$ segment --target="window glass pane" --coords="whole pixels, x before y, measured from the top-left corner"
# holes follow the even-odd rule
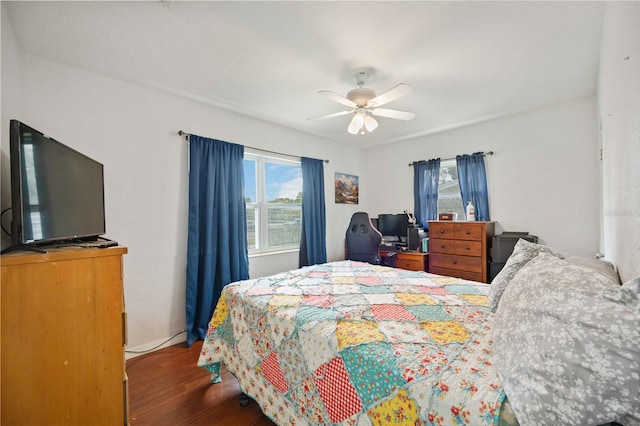
[[[247,233],[248,249],[250,250],[258,248],[257,239],[256,240],[257,234],[257,230],[256,217],[257,207],[252,207],[248,205],[246,210],[247,218]]]
[[[265,161],[265,191],[267,207],[268,247],[273,248],[294,245],[299,245],[301,228],[301,198],[302,188],[301,167],[297,165],[290,165]]]
[[[458,220],[465,220],[465,213],[461,197],[458,179],[456,160],[441,161],[440,170],[438,197],[438,213],[456,213]]]
[[[302,186],[301,169],[300,165],[288,165],[269,162],[265,162],[266,203],[293,204],[301,204],[301,199]]]
[[[279,247],[293,245],[299,245],[301,232],[301,206],[276,204],[268,204],[268,243],[269,247]]]
[[[245,158],[243,163],[244,171],[245,198],[246,202],[257,202],[256,191],[256,173],[257,161],[250,159]]]

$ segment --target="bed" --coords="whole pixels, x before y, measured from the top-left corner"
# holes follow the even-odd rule
[[[595,390],[593,396],[584,384],[578,394],[587,394],[586,409],[574,403],[570,383],[560,382],[570,396],[538,395],[546,380],[557,380],[558,369],[572,368],[576,359],[558,360],[552,357],[554,343],[549,344],[550,332],[538,333],[525,330],[528,320],[535,331],[541,321],[551,328],[559,313],[554,311],[547,316],[539,310],[549,303],[532,303],[534,315],[519,316],[507,307],[521,306],[528,297],[522,290],[533,281],[542,283],[535,289],[545,294],[544,286],[550,279],[543,274],[550,262],[557,260],[585,287],[585,275],[601,286],[605,275],[566,261],[565,256],[533,243],[517,243],[514,254],[527,252],[528,261],[506,262],[502,285],[493,286],[454,278],[351,261],[341,261],[307,267],[272,276],[233,283],[225,287],[212,318],[197,364],[211,372],[213,382],[219,381],[222,363],[237,379],[243,392],[257,401],[264,413],[279,425],[313,425],[324,424],[359,425],[508,425],[525,424],[603,424],[617,420],[623,424],[640,424],[640,403],[637,398],[640,345],[640,309],[637,303],[638,284],[625,284],[627,290],[620,295],[620,283],[597,294],[598,300],[611,296],[603,308],[616,315],[613,334],[603,326],[595,333],[609,345],[607,354],[595,350],[578,363],[576,377],[569,373],[570,382],[583,382],[585,373],[597,389],[601,384],[596,373],[606,380],[606,390]],[[608,357],[612,365],[584,370],[585,362]],[[571,336],[558,340],[571,351]],[[548,366],[556,376],[536,375]],[[538,347],[542,357],[531,353],[531,345]],[[580,293],[580,286],[570,286],[571,291]],[[512,318],[518,318],[519,327],[513,327]],[[601,399],[594,409],[591,398]],[[579,297],[581,308],[587,302]],[[560,321],[575,321],[570,317]]]

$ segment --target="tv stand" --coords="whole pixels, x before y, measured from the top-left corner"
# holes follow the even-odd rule
[[[4,250],[0,251],[0,254],[4,254],[15,251],[30,251],[38,253],[46,254],[47,250],[37,247],[24,244],[17,244],[19,245],[15,245],[5,248]]]

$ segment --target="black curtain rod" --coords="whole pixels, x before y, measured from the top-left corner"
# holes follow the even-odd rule
[[[494,154],[494,152],[493,151],[490,151],[486,152],[482,152],[480,153],[484,156],[490,156]],[[449,158],[441,159],[441,161],[447,161],[456,159],[456,157],[453,157]],[[408,166],[411,167],[413,166],[413,163],[409,163]]]
[[[253,147],[245,145],[245,148],[249,148],[250,149],[259,151],[278,155],[282,155],[299,159],[301,157],[297,156],[273,151]],[[179,130],[177,135],[184,136],[186,141],[189,141],[189,136],[192,134]],[[322,161],[326,162],[324,163],[329,163],[329,159],[326,159]]]

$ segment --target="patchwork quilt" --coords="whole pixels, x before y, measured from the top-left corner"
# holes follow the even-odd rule
[[[350,261],[342,261],[308,267],[268,277],[232,283],[225,288],[214,312],[198,363],[212,374],[213,382],[219,381],[221,364],[237,377],[243,391],[257,401],[266,415],[279,425],[493,425],[498,423],[505,395],[493,365],[489,328],[493,316],[488,307],[488,285],[453,278]]]

